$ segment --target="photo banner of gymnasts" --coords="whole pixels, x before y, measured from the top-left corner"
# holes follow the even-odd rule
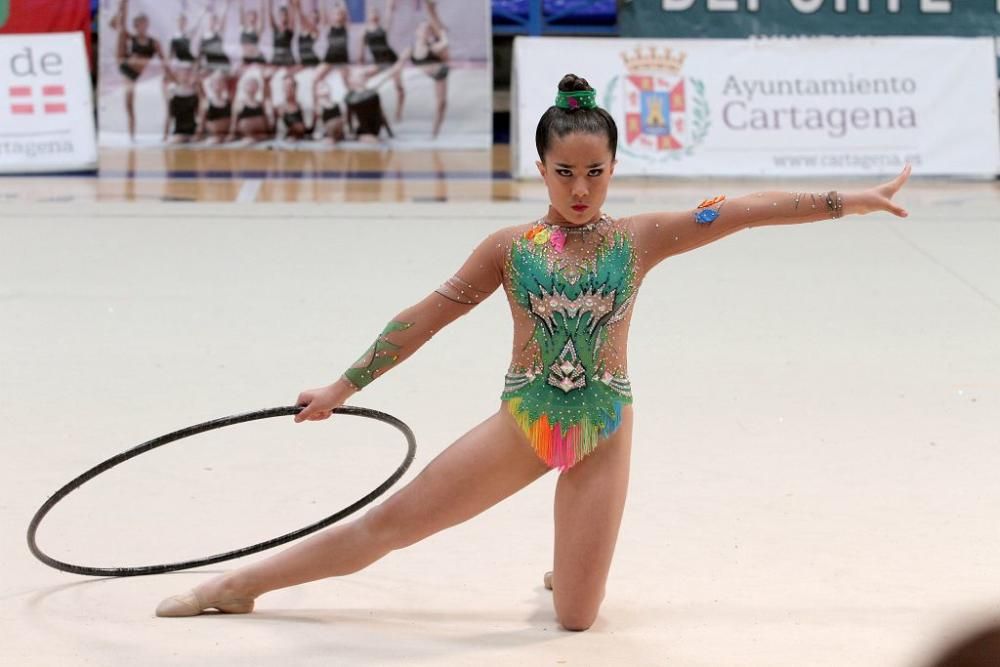
[[[350,148],[487,148],[492,140],[492,74],[488,0],[188,0],[166,3],[151,0],[104,0],[101,5],[102,34],[99,71],[100,143],[105,146],[270,147],[322,150],[334,145]]]

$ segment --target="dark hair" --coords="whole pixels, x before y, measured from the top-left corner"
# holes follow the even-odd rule
[[[609,149],[614,159],[618,141],[618,133],[615,121],[605,109],[598,107],[588,109],[584,108],[564,109],[553,105],[543,114],[538,123],[535,136],[537,153],[543,162],[553,136],[560,138],[572,133],[602,134],[607,136]],[[573,74],[566,74],[559,83],[558,90],[567,92],[574,91],[592,91],[593,89],[586,80]]]

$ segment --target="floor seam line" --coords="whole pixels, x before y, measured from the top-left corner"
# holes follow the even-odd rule
[[[919,254],[942,269],[968,288],[973,291],[990,304],[1000,313],[1000,302],[996,301],[988,294],[950,267],[948,266],[903,234],[890,223],[883,223],[890,231]]]

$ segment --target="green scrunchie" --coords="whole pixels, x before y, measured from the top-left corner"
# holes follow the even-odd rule
[[[596,91],[592,90],[578,90],[576,91],[558,91],[556,99],[555,106],[565,109],[574,109],[578,108],[589,109],[597,108],[596,95]]]

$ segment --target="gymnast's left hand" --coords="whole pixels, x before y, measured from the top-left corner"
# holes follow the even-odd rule
[[[872,188],[848,195],[844,194],[844,205],[845,213],[852,214],[865,214],[878,211],[884,211],[900,217],[906,217],[910,214],[906,209],[891,200],[908,180],[911,172],[911,166],[908,162],[899,175],[892,180]]]

